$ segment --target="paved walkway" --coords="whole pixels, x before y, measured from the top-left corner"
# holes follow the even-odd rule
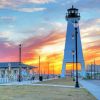
[[[24,85],[37,86],[43,86],[54,87],[67,88],[75,88],[75,86],[67,85],[63,85],[49,84],[39,84],[40,81],[39,80],[35,80],[33,81],[27,81],[17,82],[13,82],[0,84],[0,86],[5,86],[16,85],[14,86],[19,85]],[[46,80],[42,80],[44,81],[47,81],[47,78]],[[52,79],[48,79],[49,80],[54,80]],[[82,88],[84,87],[79,87]],[[38,84],[35,84],[36,83]]]
[[[100,100],[100,85],[97,85],[100,84],[99,81],[100,83],[100,79],[97,83],[97,84],[93,84],[95,83],[95,79],[93,82],[93,80],[91,81],[83,80],[79,80],[80,84],[82,84],[84,88],[85,88],[93,95],[98,99],[96,100]]]
[[[39,84],[40,80],[39,82],[39,80],[35,80],[33,81],[26,81],[18,82],[14,82],[2,84],[0,84],[0,86],[5,86],[16,85],[14,86],[19,85],[24,85],[37,86],[44,86],[55,87],[68,88],[75,88],[75,86],[66,85],[62,85],[50,84]],[[38,84],[34,84],[34,83],[38,83]],[[48,80],[43,80],[46,81]]]
[[[100,86],[100,80],[89,80],[87,81],[95,85]]]
[[[19,82],[17,81],[5,83],[0,83],[0,85],[31,85],[38,82],[42,82],[38,80],[32,80],[30,81],[23,81]],[[42,81],[53,80],[52,78],[50,79],[45,79]]]
[[[15,82],[6,83],[0,84],[0,86],[9,85],[28,85],[39,82],[39,80],[36,80],[32,81],[27,81]]]
[[[34,86],[44,86],[55,87],[68,88],[75,88],[75,86],[65,85],[61,85],[49,84],[31,84]]]

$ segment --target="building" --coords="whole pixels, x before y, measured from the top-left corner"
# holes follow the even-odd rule
[[[20,67],[21,69],[21,73],[20,71],[21,75],[21,76],[23,79],[31,74],[33,74],[29,72],[34,68],[35,68],[37,67],[27,65],[22,63],[20,65],[19,62],[1,62],[0,65],[0,79],[3,78],[7,78],[11,80],[17,80],[18,78]]]
[[[80,33],[80,29],[78,23],[79,25],[80,16],[80,12],[79,14],[78,9],[73,6],[71,7],[73,8],[67,9],[66,17],[67,23],[68,21],[67,27],[66,38],[65,43],[64,56],[62,66],[62,71],[61,76],[63,79],[66,75],[66,68],[68,67],[67,64],[70,63],[77,63],[75,64],[80,63],[81,65],[81,77],[85,77],[86,76],[85,67],[83,54],[81,40]],[[78,73],[78,70],[77,71]]]
[[[100,65],[92,64],[90,65],[88,65],[87,68],[87,77],[91,79],[100,79]]]
[[[92,64],[93,65],[88,65],[87,68],[87,72],[99,72],[100,74],[100,65],[96,65]]]

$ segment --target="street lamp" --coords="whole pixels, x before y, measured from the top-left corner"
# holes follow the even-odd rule
[[[49,79],[49,65],[50,65],[48,61],[48,74],[47,78]]]
[[[94,61],[94,79],[96,79],[95,67],[95,58]]]
[[[10,78],[11,74],[11,63],[8,63],[8,77],[10,80],[11,76]]]
[[[45,65],[44,68],[43,72],[44,74],[43,75],[45,80]]]
[[[43,81],[43,78],[41,74],[43,73],[41,73],[41,69],[40,62],[41,64],[40,59],[40,55],[39,57],[39,81]]]
[[[92,62],[91,64],[91,80],[92,78]]]
[[[39,78],[40,76],[40,55],[39,57]]]
[[[75,26],[74,24],[75,30],[75,43],[76,55],[76,82],[75,87],[78,88],[79,88],[78,75],[78,56],[77,51],[78,47],[77,42],[77,37],[78,31],[77,30],[78,26],[78,22],[76,20],[75,22]]]
[[[53,63],[52,66],[52,73],[53,79],[55,77],[54,72],[55,74],[54,69],[55,71],[54,66],[54,62],[51,63]]]
[[[19,72],[18,81],[21,82],[21,43],[19,46]]]
[[[74,58],[75,52],[76,51],[72,50],[73,62],[73,81],[75,81],[74,76]]]

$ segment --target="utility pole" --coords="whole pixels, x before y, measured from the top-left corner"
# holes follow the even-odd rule
[[[55,68],[54,70],[54,62],[53,65],[53,79],[55,77],[54,72]]]
[[[50,65],[48,61],[48,80],[49,78],[49,65]]]
[[[96,79],[95,67],[95,59],[94,62],[94,79]]]
[[[40,72],[41,68],[40,70],[40,55],[39,58],[39,78],[41,74]]]
[[[21,43],[19,46],[19,76],[17,77],[19,77],[18,81],[21,82],[21,77],[22,79],[21,72]]]
[[[91,64],[91,80],[92,78],[92,62]]]

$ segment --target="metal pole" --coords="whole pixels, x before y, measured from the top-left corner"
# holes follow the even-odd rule
[[[44,70],[44,77],[45,75],[45,66],[43,72]]]
[[[43,68],[43,77],[45,80],[45,65]]]
[[[98,78],[98,67],[96,67],[97,71],[96,70],[97,74],[97,80]]]
[[[92,63],[91,65],[91,80],[92,78]]]
[[[42,81],[43,79],[42,75],[40,74],[42,74],[41,69],[40,62],[41,64],[40,59],[40,55],[39,57],[39,81]]]
[[[39,57],[39,78],[41,74],[40,71],[40,55]]]
[[[95,71],[95,59],[94,62],[94,80],[96,78]]]
[[[73,76],[73,66],[71,66],[71,79]]]
[[[73,56],[73,81],[75,81],[74,74],[74,53]]]
[[[19,46],[19,82],[21,82],[21,43]]]
[[[53,65],[53,78],[54,76],[54,63]]]
[[[49,61],[48,63],[48,79],[49,77]]]
[[[77,36],[78,32],[77,31],[77,27],[75,27],[75,35],[76,39],[75,39],[76,51],[76,82],[75,87],[78,88],[79,88],[78,77],[78,66],[77,63],[78,65],[78,60],[77,49],[78,45],[77,47]],[[77,23],[77,22],[76,21],[76,23]]]
[[[74,54],[73,56],[73,78],[74,76]]]

